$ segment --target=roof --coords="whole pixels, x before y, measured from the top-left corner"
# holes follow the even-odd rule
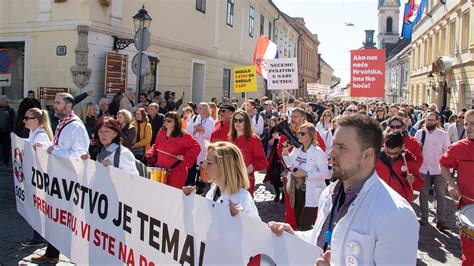
[[[410,44],[410,40],[400,39],[398,43],[389,51],[387,50],[388,53],[386,57],[386,61],[388,61],[398,54],[406,47]]]
[[[321,55],[320,57],[321,63],[325,65],[332,70],[334,70],[322,57]]]
[[[378,8],[380,8],[380,6],[384,5],[385,1],[386,0],[379,0],[378,3]],[[401,0],[396,0],[396,2],[397,6],[401,6],[400,1]]]

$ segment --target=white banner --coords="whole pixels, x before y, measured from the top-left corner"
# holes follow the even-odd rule
[[[309,95],[313,95],[328,96],[330,90],[330,86],[317,83],[307,83],[307,90]]]
[[[281,237],[274,236],[265,224],[243,214],[231,218],[228,208],[197,195],[186,196],[179,190],[138,176],[134,176],[113,167],[105,167],[101,164],[91,160],[69,159],[47,154],[43,149],[33,150],[30,143],[12,134],[12,146],[14,161],[14,179],[18,211],[32,227],[75,263],[84,264],[127,264],[138,265],[177,264],[203,265],[246,264],[250,257],[263,253],[277,264],[313,264],[321,253],[320,249],[286,233]]]
[[[267,85],[269,90],[286,90],[297,89],[299,88],[298,77],[298,64],[296,58],[282,58],[280,59],[267,59],[267,66],[268,70],[267,79]]]

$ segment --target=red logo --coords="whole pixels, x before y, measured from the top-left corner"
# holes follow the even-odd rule
[[[18,181],[21,183],[24,181],[23,165],[23,161],[24,155],[22,151],[18,148],[15,148],[14,153],[14,160],[13,162],[14,174]]]

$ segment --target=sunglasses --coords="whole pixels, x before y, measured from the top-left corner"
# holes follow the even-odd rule
[[[297,132],[298,137],[299,136],[303,136],[307,135],[307,132]]]
[[[401,129],[402,127],[402,125],[390,125],[390,128],[393,129]]]
[[[359,111],[358,110],[348,109],[347,112],[351,113],[355,113]]]
[[[464,119],[466,117],[462,116],[457,117],[460,118]]]
[[[239,119],[235,118],[231,121],[233,121],[233,123],[243,123],[244,121],[244,119],[242,118]]]
[[[37,119],[34,117],[30,117],[26,116],[25,115],[24,120]]]
[[[175,120],[171,119],[165,119],[165,122],[170,123],[171,123]]]

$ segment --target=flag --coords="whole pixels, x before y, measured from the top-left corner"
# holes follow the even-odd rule
[[[425,8],[428,1],[429,0],[406,0],[405,5],[405,7],[403,19],[403,24],[401,37],[402,37],[406,40],[411,40],[413,27],[418,23],[421,18]]]
[[[256,67],[256,72],[261,76],[266,79],[267,77],[266,64],[266,60],[269,59],[273,59],[278,58],[278,51],[277,46],[275,43],[271,42],[267,36],[263,35],[261,35],[257,43],[254,53],[254,63]]]

